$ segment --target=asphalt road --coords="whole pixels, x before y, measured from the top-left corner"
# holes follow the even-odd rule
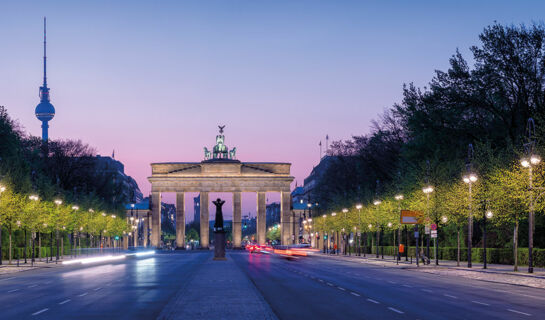
[[[345,261],[321,257],[308,257],[291,260],[267,254],[249,254],[245,252],[230,252],[228,256],[252,281],[279,319],[504,319],[545,319],[545,290],[452,277],[439,276],[415,271],[381,267],[354,261]],[[151,257],[129,258],[118,262],[84,266],[78,265],[28,271],[0,277],[0,319],[155,319],[176,293],[211,255],[211,251],[179,253],[157,254]]]
[[[293,260],[288,260],[265,254],[234,254],[230,254],[252,280],[276,314],[281,319],[545,319],[545,290],[532,288],[466,279],[458,277],[446,277],[416,271],[381,267],[354,261],[342,261],[321,257],[306,257]]]
[[[118,262],[93,265],[64,266],[59,268],[32,270],[6,276],[0,277],[0,319],[155,319],[190,273],[198,269],[204,260],[209,258],[210,253],[197,252],[189,254],[157,254],[151,257],[129,258]]]

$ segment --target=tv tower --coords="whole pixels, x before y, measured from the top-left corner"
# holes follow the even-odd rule
[[[54,106],[50,103],[49,90],[47,86],[46,67],[46,17],[44,17],[44,50],[43,63],[44,71],[43,80],[43,84],[40,88],[39,97],[40,95],[40,102],[37,106],[35,110],[35,114],[38,120],[42,121],[42,140],[47,143],[48,137],[48,129],[49,127],[48,122],[53,119],[55,114],[55,110]]]

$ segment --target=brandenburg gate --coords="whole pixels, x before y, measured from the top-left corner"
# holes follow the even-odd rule
[[[232,193],[233,203],[233,216],[232,225],[233,247],[241,247],[242,227],[242,215],[241,192],[255,192],[257,196],[257,241],[260,245],[266,242],[266,192],[280,192],[281,244],[291,244],[291,215],[290,210],[291,200],[290,185],[294,178],[290,174],[290,163],[261,162],[241,162],[236,159],[236,147],[229,151],[224,144],[223,126],[216,138],[216,144],[211,152],[204,148],[205,159],[200,162],[179,162],[151,163],[152,174],[148,179],[151,185],[152,209],[152,219],[151,245],[159,248],[161,241],[161,193],[170,192],[176,193],[176,248],[185,248],[185,192],[200,192],[200,238],[201,248],[205,249],[209,248],[209,216],[210,192],[223,192]]]

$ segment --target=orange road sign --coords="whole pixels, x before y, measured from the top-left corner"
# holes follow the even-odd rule
[[[422,220],[422,215],[423,215],[421,211],[401,210],[400,221],[401,224],[421,224]]]

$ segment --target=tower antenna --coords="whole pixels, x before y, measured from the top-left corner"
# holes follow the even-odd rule
[[[44,67],[43,86],[46,87],[47,87],[46,67],[46,59],[47,61],[46,54],[46,18],[44,15],[44,50],[43,63]]]

